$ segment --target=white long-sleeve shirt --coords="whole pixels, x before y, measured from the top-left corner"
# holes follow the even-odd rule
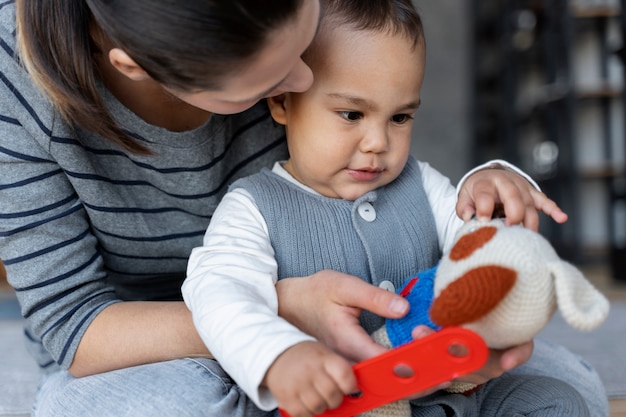
[[[203,246],[193,249],[189,260],[187,276],[182,288],[183,296],[187,305],[192,312],[195,325],[201,337],[215,358],[251,399],[262,409],[271,410],[277,405],[271,394],[261,383],[268,369],[281,353],[298,343],[314,339],[277,315],[278,303],[275,287],[277,280],[277,266],[266,223],[249,193],[242,189],[235,189],[227,193],[217,208],[205,235]],[[462,222],[455,213],[457,194],[449,179],[426,163],[419,162],[424,186],[435,220],[440,249],[443,253],[452,245],[455,234]],[[277,162],[272,171],[312,193],[318,193],[295,179]],[[497,164],[521,174],[531,181],[526,175],[513,166],[503,161],[491,161],[472,170],[459,182],[459,187],[470,174],[487,166]]]

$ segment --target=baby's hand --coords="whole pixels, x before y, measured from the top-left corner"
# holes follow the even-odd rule
[[[463,220],[468,221],[474,214],[480,219],[490,219],[498,207],[502,207],[505,215],[507,224],[516,224],[520,223],[533,230],[537,230],[539,226],[539,212],[543,212],[559,224],[567,221],[567,216],[554,201],[550,199],[543,193],[537,190],[523,177],[513,172],[499,169],[486,169],[476,172],[467,178],[460,192],[456,207],[457,213]]]
[[[337,407],[341,404],[344,395],[357,392],[358,388],[351,364],[345,359],[332,351],[323,344],[318,342],[302,342],[290,348],[281,354],[272,365],[265,376],[264,383],[273,395],[281,409],[285,410],[291,417],[309,417]]]

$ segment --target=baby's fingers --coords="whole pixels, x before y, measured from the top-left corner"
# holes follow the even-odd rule
[[[336,386],[338,386],[342,393],[347,395],[357,392],[358,386],[356,378],[352,367],[350,363],[342,357],[338,355],[328,358],[324,363],[325,368],[330,378]]]
[[[568,219],[568,215],[559,207],[557,203],[549,198],[543,193],[537,193],[533,194],[533,198],[535,206],[538,210],[549,216],[556,222],[560,224],[565,223]]]
[[[324,363],[324,367],[327,377],[325,378],[318,378],[315,382],[315,387],[317,392],[324,402],[324,409],[336,409],[342,402],[345,395],[357,393],[358,388],[352,367],[346,360],[339,356],[335,356],[327,359]],[[322,412],[318,410],[316,413]]]

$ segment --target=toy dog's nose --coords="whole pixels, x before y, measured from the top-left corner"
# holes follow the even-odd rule
[[[488,265],[472,269],[448,285],[435,299],[430,310],[431,319],[436,324],[443,327],[460,325],[476,321],[490,312],[502,300],[515,284],[518,275],[515,270],[495,265]]]

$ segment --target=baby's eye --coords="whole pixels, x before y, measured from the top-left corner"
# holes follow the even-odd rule
[[[355,121],[361,118],[362,118],[362,113],[354,111],[342,111],[338,113],[340,114],[340,116],[349,121]]]
[[[407,114],[399,114],[392,116],[391,120],[395,123],[402,124],[403,124],[409,121],[414,118],[411,115]]]

